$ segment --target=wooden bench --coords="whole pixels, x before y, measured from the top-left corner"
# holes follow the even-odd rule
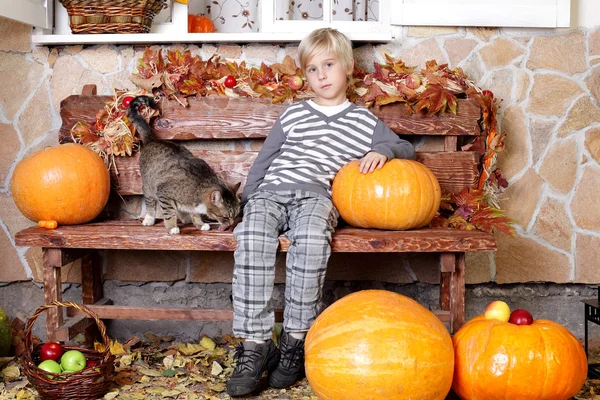
[[[15,243],[20,246],[37,246],[43,249],[43,277],[45,303],[61,299],[61,267],[82,257],[82,302],[104,319],[187,320],[220,321],[232,320],[233,312],[229,310],[144,308],[115,305],[103,296],[102,260],[96,250],[234,251],[236,244],[231,232],[199,231],[190,225],[182,227],[180,235],[167,235],[162,222],[152,227],[142,226],[140,220],[102,220],[82,225],[60,226],[54,231],[32,226],[16,234]],[[449,323],[451,332],[455,332],[465,321],[465,252],[495,251],[496,245],[493,235],[485,232],[427,228],[409,231],[386,231],[341,227],[336,230],[332,243],[332,252],[438,253],[441,274],[440,291],[440,310],[434,311],[442,321]],[[481,110],[475,101],[464,99],[459,101],[457,115],[446,114],[430,117],[407,115],[404,104],[391,104],[373,112],[398,134],[437,136],[441,151],[417,152],[417,159],[429,167],[437,177],[442,188],[455,193],[466,187],[476,187],[480,172],[479,156],[475,152],[459,150],[463,141],[481,133]],[[154,120],[153,126],[158,137],[166,140],[183,141],[264,139],[284,105],[258,99],[232,99],[212,96],[199,99],[189,98],[189,107],[185,108],[173,101],[163,102],[161,117]],[[95,86],[87,85],[82,95],[73,95],[62,101],[60,112],[63,121],[60,133],[60,143],[71,141],[70,129],[78,120],[94,124],[96,114],[111,97],[95,95]],[[196,155],[203,158],[229,182],[243,181],[257,153],[252,151],[193,150]],[[123,196],[142,195],[138,162],[139,152],[130,157],[116,157],[117,175],[112,171],[113,195]],[[68,314],[69,318],[56,310],[47,312],[46,332],[48,340],[64,340],[91,325],[85,316]],[[280,236],[280,251],[286,251],[290,242],[284,237]]]

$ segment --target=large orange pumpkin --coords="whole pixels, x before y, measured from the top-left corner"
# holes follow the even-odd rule
[[[72,143],[44,149],[25,158],[18,163],[14,171],[11,183],[11,190],[15,203],[21,212],[28,218],[34,221],[44,221],[53,220],[65,225],[85,223],[93,219],[100,213],[107,202],[110,190],[110,175],[100,156],[90,149],[82,145]]]
[[[478,400],[566,400],[577,394],[585,382],[587,374],[587,360],[582,346],[572,334],[563,326],[548,320],[536,320],[530,325],[517,325],[496,320],[489,320],[480,315],[466,323],[453,337],[455,356],[455,371],[453,390],[463,399]]]
[[[399,294],[382,290],[365,290],[348,295],[337,301],[325,310],[315,321],[307,334],[305,346],[305,368],[309,384],[320,399],[337,400],[359,399],[364,400],[385,400],[414,399],[431,400],[444,399],[450,390],[453,372],[454,358],[450,334],[438,318],[415,301]]]
[[[340,169],[334,179],[332,187],[332,199],[342,218],[352,226],[364,228],[373,228],[393,230],[404,230],[423,227],[427,225],[435,215],[440,206],[441,192],[439,184],[432,172],[424,165],[416,161],[400,159],[392,159],[380,169],[368,174],[359,173],[359,161],[352,161]]]

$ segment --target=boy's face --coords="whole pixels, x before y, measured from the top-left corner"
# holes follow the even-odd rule
[[[350,66],[349,70],[345,68],[340,58],[326,51],[324,51],[313,56],[306,65],[305,75],[309,84],[315,93],[316,97],[315,102],[320,105],[327,106],[332,106],[342,104],[346,99],[347,77],[352,71],[353,65]]]

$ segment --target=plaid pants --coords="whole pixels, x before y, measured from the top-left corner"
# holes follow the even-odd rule
[[[232,287],[234,312],[233,331],[236,336],[251,339],[265,340],[271,337],[274,324],[274,312],[271,303],[275,272],[274,268],[279,234],[285,230],[290,243],[286,261],[286,279],[284,321],[284,329],[288,332],[306,332],[319,313],[319,308],[328,260],[331,252],[330,243],[337,222],[338,214],[330,198],[312,192],[298,190],[273,192],[259,191],[251,195],[244,209],[243,221],[238,224],[233,233],[238,245],[234,253],[235,262]]]

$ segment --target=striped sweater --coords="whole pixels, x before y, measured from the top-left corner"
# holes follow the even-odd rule
[[[339,169],[350,161],[360,159],[370,151],[375,151],[386,156],[389,160],[393,158],[415,159],[414,147],[407,141],[400,138],[372,113],[368,109],[351,104],[346,109],[332,116],[327,116],[309,105],[307,101],[301,101],[286,108],[280,115],[271,130],[249,172],[242,199],[244,203],[250,194],[258,190],[306,190],[330,196],[333,178]]]

